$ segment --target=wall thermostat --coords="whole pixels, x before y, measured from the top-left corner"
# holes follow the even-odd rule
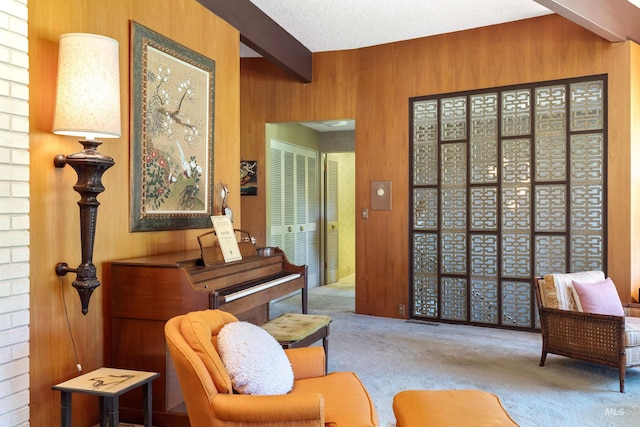
[[[391,210],[392,202],[392,185],[391,181],[371,181],[371,192],[370,199],[371,197],[370,210]]]

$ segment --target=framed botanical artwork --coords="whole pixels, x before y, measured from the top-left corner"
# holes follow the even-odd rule
[[[131,26],[132,54],[131,114],[132,118],[130,223],[131,231],[169,230],[212,227],[210,218],[213,213],[213,189],[215,61],[132,21]]]
[[[258,179],[257,181],[258,174],[257,165],[257,161],[247,161],[243,160],[240,164],[241,186],[241,196],[250,195],[257,195],[258,187]]]

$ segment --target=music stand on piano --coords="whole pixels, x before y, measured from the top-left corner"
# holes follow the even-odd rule
[[[219,245],[215,231],[211,231],[198,236],[198,241],[200,248],[203,262],[205,266],[211,266],[224,263],[224,258]],[[238,240],[238,244],[242,257],[253,256],[257,255],[257,250],[254,243],[254,239],[251,237],[250,233],[244,230],[234,229]]]

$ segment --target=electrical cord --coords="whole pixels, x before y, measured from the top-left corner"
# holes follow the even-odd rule
[[[63,283],[62,277],[59,277],[60,290],[62,302],[64,310],[67,327],[69,336],[71,340],[77,370],[81,373],[83,368],[79,362],[77,350],[75,342],[71,328],[70,321],[67,308],[66,299],[64,294]]]

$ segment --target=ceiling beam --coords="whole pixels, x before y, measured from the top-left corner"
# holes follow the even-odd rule
[[[240,32],[240,40],[246,45],[273,63],[283,68],[304,83],[310,83],[312,79],[312,52],[302,44],[249,0],[198,0],[199,3],[219,17],[226,21]]]
[[[640,9],[626,0],[534,0],[539,4],[587,29],[611,42],[618,42],[630,40],[640,43]]]

